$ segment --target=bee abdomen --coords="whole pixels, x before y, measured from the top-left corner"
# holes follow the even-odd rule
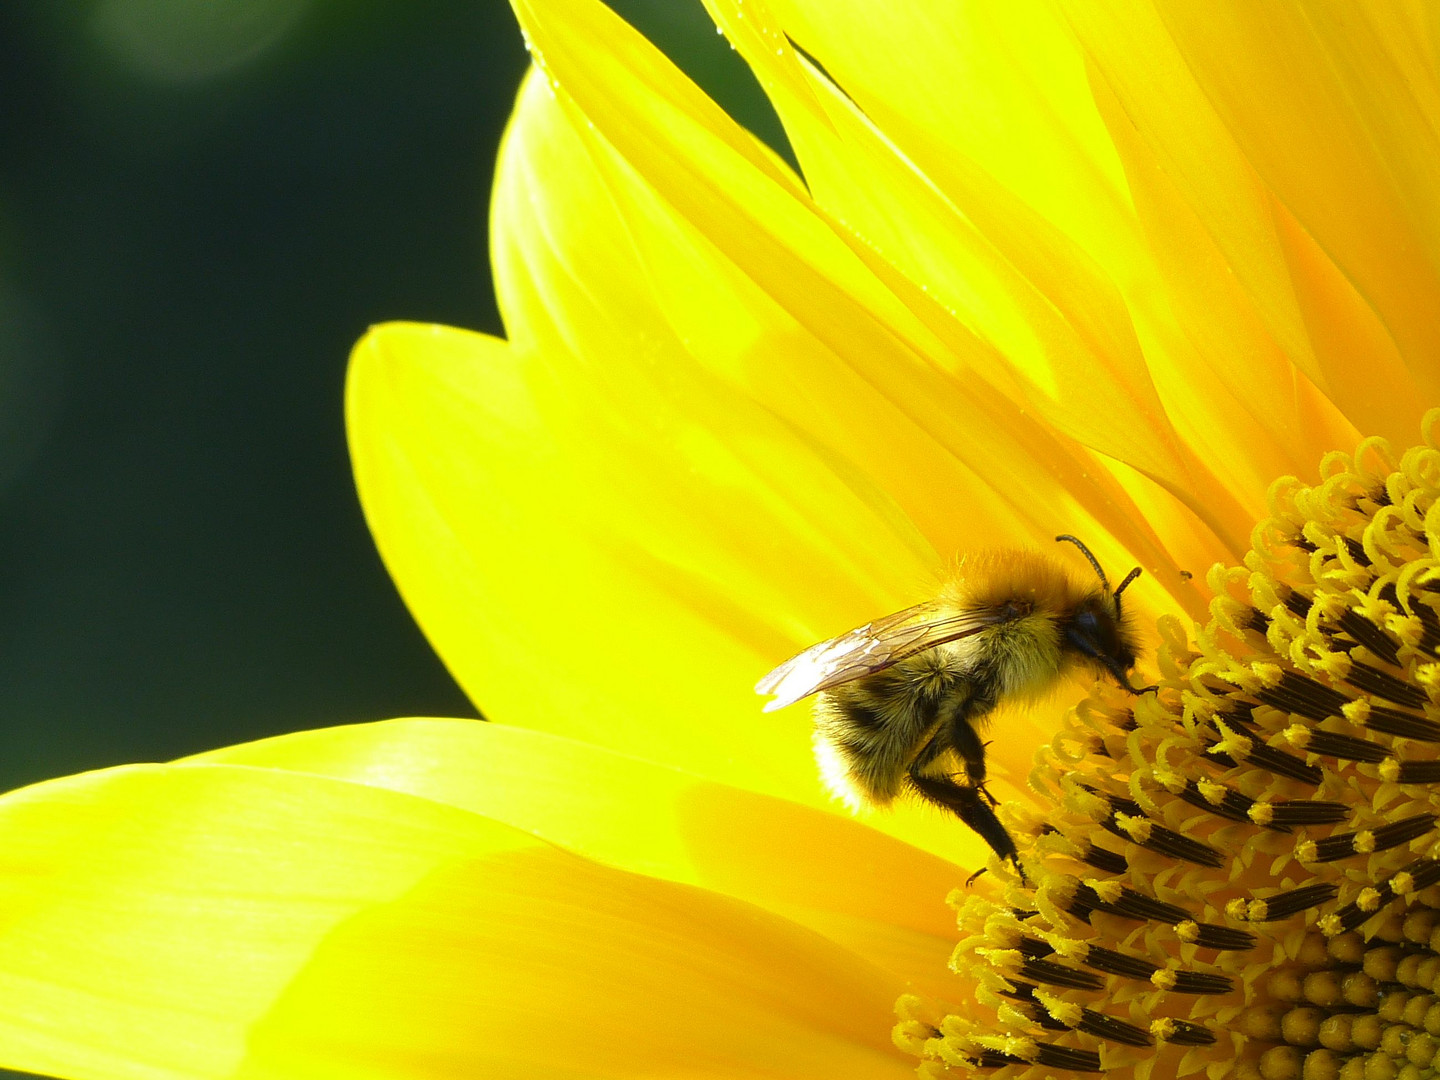
[[[835,688],[817,698],[815,709],[815,751],[829,789],[852,806],[887,805],[901,793],[907,769],[939,720],[940,699],[900,673],[889,672]]]

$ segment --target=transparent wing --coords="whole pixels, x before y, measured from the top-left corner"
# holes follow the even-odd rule
[[[991,609],[956,612],[954,606],[931,600],[867,624],[809,648],[774,669],[757,683],[755,692],[775,696],[763,706],[766,712],[777,710],[810,695],[888,668],[906,657],[935,646],[973,634],[1002,620],[1001,612]]]

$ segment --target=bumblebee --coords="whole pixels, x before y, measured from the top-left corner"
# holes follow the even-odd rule
[[[1064,677],[1087,670],[1112,676],[1125,690],[1137,695],[1151,689],[1131,686],[1129,675],[1137,660],[1136,637],[1122,614],[1121,595],[1142,571],[1135,567],[1113,591],[1096,557],[1075,536],[1061,535],[1055,539],[1076,545],[1094,569],[1099,584],[1077,581],[1060,562],[1035,551],[1006,551],[969,556],[937,597],[805,649],[761,679],[756,692],[774,696],[764,707],[768,713],[814,694],[814,746],[823,776],[833,792],[852,806],[887,806],[906,790],[951,812],[982,837],[1000,858],[1019,866],[1016,845],[995,814],[996,801],[986,788],[984,727],[998,705],[1030,703],[1050,692]]]

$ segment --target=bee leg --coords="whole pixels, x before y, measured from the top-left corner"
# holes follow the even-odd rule
[[[1158,684],[1136,688],[1130,682],[1128,672],[1113,660],[1105,660],[1105,665],[1115,678],[1122,689],[1137,697],[1159,689]]]
[[[984,840],[1001,859],[1007,859],[1019,870],[1018,852],[1013,840],[999,819],[981,788],[958,784],[952,779],[918,774],[912,770],[909,775],[909,782],[915,792],[927,800],[954,813]]]
[[[992,807],[999,805],[985,786],[987,771],[984,748],[989,744],[981,741],[967,715],[955,715],[944,727],[937,738],[942,740],[959,755],[964,764],[969,785],[979,791]]]
[[[1024,880],[1015,843],[994,812],[998,803],[985,786],[986,775],[985,748],[970,720],[980,711],[976,709],[952,716],[919,753],[910,767],[910,782],[921,796],[952,811],[984,840],[1001,859],[1009,859]],[[950,777],[930,774],[929,768],[945,749],[953,749],[963,762],[967,784],[960,784]]]

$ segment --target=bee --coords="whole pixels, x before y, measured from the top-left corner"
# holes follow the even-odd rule
[[[888,806],[905,790],[953,813],[985,840],[998,857],[1019,867],[1016,845],[995,814],[996,801],[986,788],[985,746],[980,734],[998,704],[1032,702],[1046,694],[1065,676],[1086,670],[1112,676],[1125,690],[1138,695],[1155,687],[1135,688],[1128,677],[1137,660],[1136,637],[1122,614],[1121,595],[1142,571],[1136,566],[1113,591],[1097,559],[1077,537],[1062,534],[1055,539],[1078,547],[1095,571],[1099,585],[1078,582],[1060,562],[1035,551],[1003,551],[969,557],[937,598],[874,621],[809,648],[774,669],[755,686],[758,693],[775,696],[763,708],[768,713],[814,694],[814,746],[827,786],[851,806]]]

